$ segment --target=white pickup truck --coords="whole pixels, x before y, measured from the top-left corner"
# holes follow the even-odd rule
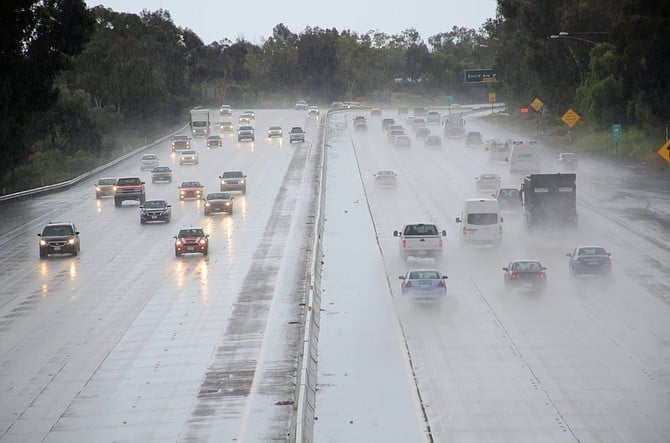
[[[446,230],[439,232],[435,224],[429,224],[419,223],[417,224],[408,224],[403,226],[402,230],[393,232],[394,237],[399,237],[400,254],[405,260],[409,257],[423,258],[424,257],[431,257],[437,260],[442,259],[443,249],[443,237],[446,237]]]

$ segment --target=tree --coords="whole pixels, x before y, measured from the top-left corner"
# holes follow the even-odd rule
[[[29,126],[33,113],[49,109],[55,102],[58,96],[58,90],[53,88],[53,81],[57,74],[68,66],[68,58],[80,52],[91,33],[93,22],[82,0],[15,0],[0,4],[0,52],[3,58],[0,68],[0,111],[3,117],[0,127],[0,179],[4,179],[8,172],[27,158],[30,152]]]

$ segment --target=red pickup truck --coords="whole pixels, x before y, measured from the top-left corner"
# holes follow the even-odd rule
[[[138,177],[123,177],[118,178],[115,186],[114,197],[115,206],[118,207],[122,206],[123,201],[128,200],[134,200],[139,201],[140,205],[144,204],[146,199],[145,188],[145,182]]]

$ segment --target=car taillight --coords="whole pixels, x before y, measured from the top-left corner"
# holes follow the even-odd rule
[[[541,272],[538,274],[538,278],[542,280],[546,278],[546,274],[544,272]]]
[[[513,280],[518,278],[518,274],[515,273],[511,273],[510,278],[511,279]]]
[[[413,286],[411,282],[412,281],[407,281],[406,286],[405,284],[405,288],[409,288],[413,287]]]
[[[445,284],[444,280],[440,280],[440,281],[437,286],[437,287],[442,288],[446,288],[446,284]]]
[[[575,261],[575,263],[581,263],[581,258],[576,258]]]
[[[462,234],[465,235],[467,234],[467,230],[465,226],[464,226],[462,230]]]
[[[443,240],[441,239],[439,239],[439,246],[442,247],[443,245]]]
[[[407,245],[407,242],[408,241],[404,240],[402,242],[402,246],[404,249]]]

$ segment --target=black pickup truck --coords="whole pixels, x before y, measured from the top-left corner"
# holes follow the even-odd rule
[[[558,227],[568,225],[577,225],[576,196],[576,173],[556,173],[554,174],[533,174],[526,176],[520,190],[520,194],[524,210],[525,224],[528,229],[544,225],[554,226]]]

